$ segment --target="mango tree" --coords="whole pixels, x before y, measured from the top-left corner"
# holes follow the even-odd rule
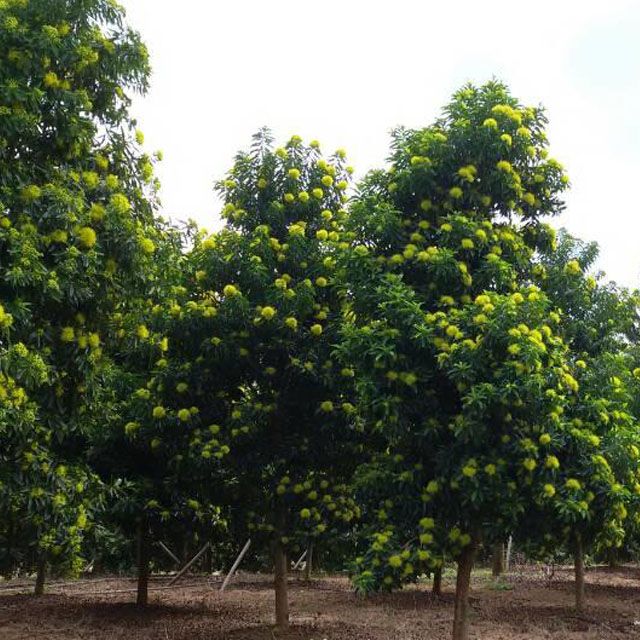
[[[217,185],[224,201],[225,228],[219,234],[196,243],[191,258],[194,269],[190,303],[193,310],[189,333],[199,354],[191,368],[198,382],[193,387],[193,402],[200,414],[223,399],[228,405],[228,416],[208,425],[208,433],[227,446],[229,512],[237,530],[247,530],[258,545],[271,545],[275,572],[276,622],[281,628],[288,625],[287,571],[289,550],[331,532],[338,524],[353,520],[359,512],[345,485],[356,459],[354,453],[359,437],[349,390],[354,371],[338,365],[332,356],[332,344],[336,340],[343,311],[342,293],[337,285],[335,253],[344,241],[345,197],[349,174],[342,150],[325,160],[316,141],[305,145],[296,135],[283,147],[274,149],[268,131],[257,134],[250,152],[240,153],[227,177]],[[229,364],[224,372],[211,365],[223,358]]]
[[[418,131],[401,129],[394,133],[391,168],[371,173],[360,188],[359,198],[352,207],[349,224],[356,237],[345,270],[350,279],[351,306],[358,321],[344,330],[346,359],[360,358],[356,375],[364,411],[373,430],[384,437],[387,447],[380,453],[397,478],[388,488],[403,486],[398,501],[391,490],[382,514],[384,520],[357,579],[371,586],[393,586],[414,576],[424,561],[428,570],[435,569],[446,551],[459,562],[454,638],[467,637],[467,596],[471,566],[480,540],[502,540],[512,530],[534,495],[545,491],[536,441],[543,436],[558,447],[566,426],[560,413],[575,382],[558,327],[559,320],[544,293],[532,284],[533,254],[553,251],[554,235],[542,218],[562,210],[561,194],[568,182],[559,163],[548,158],[542,109],[522,107],[501,84],[491,83],[479,88],[468,86],[459,91],[435,125]],[[407,513],[413,513],[414,531],[406,532]],[[557,399],[545,393],[548,388],[564,390]]]
[[[136,550],[138,569],[138,604],[144,606],[148,599],[148,577],[154,549],[152,542],[158,543],[174,534],[183,541],[196,536],[208,535],[222,524],[219,507],[206,497],[215,492],[216,480],[214,467],[204,459],[213,457],[212,462],[218,462],[223,453],[210,442],[206,452],[197,447],[202,420],[220,419],[216,404],[211,403],[200,413],[193,404],[193,389],[200,383],[190,324],[196,312],[199,324],[211,317],[200,313],[206,307],[194,304],[182,305],[187,299],[187,281],[183,274],[189,273],[189,262],[183,251],[183,239],[176,229],[167,228],[156,240],[156,263],[147,270],[148,289],[146,297],[130,298],[112,314],[109,337],[113,366],[110,381],[112,411],[106,427],[94,433],[91,442],[90,458],[93,467],[108,484],[125,483],[105,513],[103,524],[116,528],[137,541]],[[217,377],[224,370],[221,366],[216,372]]]
[[[153,217],[155,188],[151,158],[139,149],[143,137],[128,114],[129,92],[146,89],[148,73],[147,52],[136,34],[124,26],[122,9],[108,0],[8,0],[0,3],[0,294],[2,334],[0,359],[10,358],[11,346],[21,344],[40,364],[39,384],[28,384],[29,366],[13,374],[17,384],[27,386],[35,417],[2,434],[2,450],[14,449],[12,469],[17,478],[26,465],[39,465],[40,480],[31,488],[32,498],[2,514],[13,537],[43,568],[45,560],[77,557],[77,541],[87,516],[79,508],[82,479],[91,475],[84,461],[90,431],[100,426],[104,400],[101,373],[108,362],[104,350],[111,310],[136,287],[144,284],[144,273],[154,256],[156,227]],[[75,535],[50,537],[45,529],[52,509],[79,523]],[[33,561],[25,561],[23,568],[33,566]]]
[[[627,350],[637,328],[637,296],[588,272],[597,257],[597,245],[581,242],[562,232],[556,253],[543,257],[535,269],[536,277],[552,299],[561,320],[559,328],[568,345],[576,374],[575,392],[566,408],[565,418],[571,426],[572,444],[564,449],[563,457],[547,457],[545,465],[555,470],[556,480],[548,489],[551,500],[537,501],[538,507],[530,509],[522,523],[520,538],[544,556],[566,548],[573,554],[576,579],[576,608],[582,611],[584,604],[584,554],[605,554],[610,557],[622,546],[628,531],[636,528],[638,450],[636,444],[640,436],[633,400],[635,383]]]

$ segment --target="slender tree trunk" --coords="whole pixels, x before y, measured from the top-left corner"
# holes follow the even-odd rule
[[[432,592],[433,597],[440,597],[442,594],[442,567],[437,567],[434,571],[433,575]]]
[[[146,518],[142,517],[138,524],[137,547],[137,567],[138,573],[137,594],[137,598],[136,602],[138,606],[145,607],[148,602],[149,561],[149,535],[148,535]]]
[[[504,547],[503,543],[497,543],[493,545],[492,552],[492,575],[494,578],[500,576],[504,571]]]
[[[188,562],[191,558],[190,552],[190,548],[188,536],[187,537],[186,533],[182,541],[182,556],[183,564]]]
[[[276,509],[276,522],[274,546],[274,579],[275,601],[275,624],[280,629],[287,629],[289,625],[288,580],[288,558],[286,548],[282,541],[286,528],[286,508],[282,501],[277,498]]]
[[[274,577],[275,599],[275,622],[277,627],[281,629],[287,629],[289,625],[288,584],[287,586],[287,562],[288,562],[286,550],[279,538],[274,543]]]
[[[305,563],[305,567],[304,578],[307,582],[311,579],[313,559],[313,551],[314,545],[313,541],[309,541],[307,549],[307,553]]]
[[[213,555],[212,548],[210,545],[206,551],[204,565],[205,563],[205,572],[209,574],[213,573]]]
[[[453,632],[452,636],[453,640],[468,640],[468,633],[469,595],[471,574],[477,552],[478,544],[478,539],[475,535],[471,542],[463,550],[458,561],[456,585]]]
[[[579,533],[576,533],[574,540],[574,561],[575,583],[575,607],[577,612],[581,613],[584,608],[585,592],[584,573],[585,575],[583,549],[581,537]]]
[[[44,594],[45,585],[46,569],[46,556],[43,552],[39,554],[37,560],[37,569],[35,586],[34,591],[34,596],[40,596]]]
[[[11,578],[13,566],[13,562],[14,532],[14,524],[12,519],[8,521],[7,530],[7,534],[6,561],[6,565],[2,566],[2,573],[7,579]]]

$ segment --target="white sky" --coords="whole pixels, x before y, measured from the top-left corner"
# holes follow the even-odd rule
[[[248,146],[251,136],[260,126],[269,125],[280,143],[296,132],[307,140],[319,138],[326,153],[344,146],[359,176],[383,163],[388,151],[388,130],[399,124],[416,127],[430,124],[455,89],[468,80],[480,83],[494,76],[508,83],[516,96],[525,103],[546,105],[550,122],[549,133],[552,154],[565,164],[573,183],[566,213],[557,222],[584,239],[597,240],[602,247],[600,266],[618,283],[640,286],[640,198],[636,190],[640,185],[640,8],[639,0],[538,0],[529,3],[510,0],[394,0],[325,0],[313,2],[301,0],[120,0],[149,48],[154,71],[150,94],[136,101],[134,110],[150,151],[162,148],[165,160],[159,165],[164,213],[175,219],[193,218],[210,230],[219,226],[219,204],[212,191],[213,183],[230,167],[235,151]]]

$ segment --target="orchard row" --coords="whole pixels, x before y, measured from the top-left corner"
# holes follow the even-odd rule
[[[549,219],[561,212],[568,179],[560,163],[549,156],[543,109],[522,106],[500,82],[461,88],[430,127],[393,131],[389,164],[355,184],[343,150],[324,156],[318,142],[293,138],[276,148],[267,130],[260,131],[217,186],[225,225],[213,235],[191,224],[179,229],[160,218],[153,164],[161,157],[145,153],[143,136],[129,114],[130,94],[148,87],[148,55],[137,34],[125,27],[122,10],[108,0],[1,0],[0,22],[0,562],[6,575],[37,570],[39,591],[47,568],[76,574],[121,541],[138,537],[139,603],[144,604],[153,543],[186,536],[229,547],[249,537],[275,570],[276,624],[288,625],[287,572],[289,554],[316,545],[335,548],[334,563],[350,568],[357,590],[392,590],[425,574],[439,578],[445,560],[458,563],[454,640],[466,639],[469,578],[478,551],[514,536],[532,558],[572,554],[576,565],[576,605],[584,606],[583,557],[632,554],[639,533],[640,459],[637,295],[591,274],[598,249],[550,226]]]

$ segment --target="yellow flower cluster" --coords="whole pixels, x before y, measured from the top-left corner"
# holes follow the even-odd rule
[[[78,230],[77,235],[78,241],[81,246],[86,249],[90,249],[96,244],[97,240],[97,236],[95,231],[90,227],[83,227]]]
[[[494,115],[503,116],[513,121],[518,124],[522,124],[522,113],[516,109],[508,105],[500,104],[502,105],[496,105],[490,110]]]

